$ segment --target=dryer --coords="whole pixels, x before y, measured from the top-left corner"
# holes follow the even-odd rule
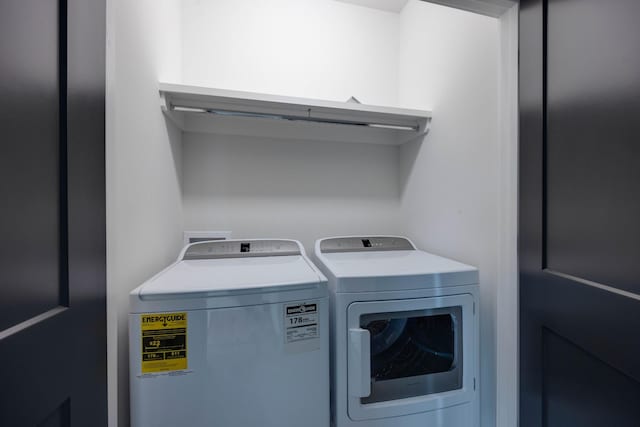
[[[409,239],[402,237],[364,237],[336,237],[317,240],[315,247],[317,265],[329,280],[331,320],[331,354],[332,424],[337,427],[357,426],[376,427],[475,427],[479,425],[478,373],[479,369],[478,338],[478,271],[474,267],[418,250]]]
[[[328,298],[326,278],[309,260],[299,242],[290,240],[228,240],[196,243],[186,246],[177,262],[131,292],[129,317],[131,417],[133,427],[217,426],[232,427],[262,426],[269,427],[291,427],[300,426],[327,427],[329,423],[329,365]]]

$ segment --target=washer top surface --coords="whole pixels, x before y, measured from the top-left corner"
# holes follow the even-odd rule
[[[427,287],[469,285],[478,283],[478,271],[475,267],[453,260],[416,249],[411,241],[403,237],[387,236],[379,237],[359,236],[357,237],[342,237],[323,239],[316,242],[315,253],[319,262],[324,268],[325,273],[337,280],[339,289],[343,291],[364,291],[368,289],[378,290],[393,289],[413,289]],[[348,282],[374,278],[378,279],[397,278],[407,278],[403,281],[390,281],[386,286],[379,280],[369,285],[361,282],[357,285],[349,285]]]
[[[285,241],[246,240],[242,241],[202,242],[189,245],[183,251],[178,261],[149,280],[132,292],[143,300],[187,297],[192,298],[197,296],[210,297],[219,295],[252,294],[296,289],[313,288],[326,281],[324,277],[309,261],[299,243],[294,241]],[[285,244],[271,250],[268,242],[277,242]]]
[[[337,278],[376,277],[403,276],[426,275],[463,272],[475,272],[476,268],[453,260],[418,250],[398,250],[395,251],[327,253],[322,255],[325,264]]]

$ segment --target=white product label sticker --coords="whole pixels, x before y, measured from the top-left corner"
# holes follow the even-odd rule
[[[319,338],[319,305],[317,301],[285,304],[284,309],[284,319],[285,339],[287,344]]]

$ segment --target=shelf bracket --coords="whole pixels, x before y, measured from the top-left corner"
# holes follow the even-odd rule
[[[171,96],[165,92],[160,91],[160,104],[161,110],[164,114],[172,123],[180,129],[184,129],[184,119],[183,114],[173,109],[171,101]]]
[[[429,134],[431,127],[432,118],[430,117],[428,118],[427,118],[424,126],[423,135],[425,136]]]

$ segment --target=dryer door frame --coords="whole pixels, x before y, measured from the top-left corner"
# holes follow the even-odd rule
[[[351,420],[365,420],[398,416],[431,411],[472,401],[475,393],[475,386],[477,349],[475,347],[476,320],[474,310],[474,295],[466,294],[422,298],[368,301],[351,303],[347,308],[347,373],[348,415]],[[369,331],[361,327],[361,318],[383,313],[396,313],[423,312],[430,315],[436,315],[449,311],[445,309],[462,312],[462,336],[460,341],[462,357],[461,365],[462,373],[461,388],[418,396],[368,403],[363,403],[362,397],[371,393],[371,363]]]

